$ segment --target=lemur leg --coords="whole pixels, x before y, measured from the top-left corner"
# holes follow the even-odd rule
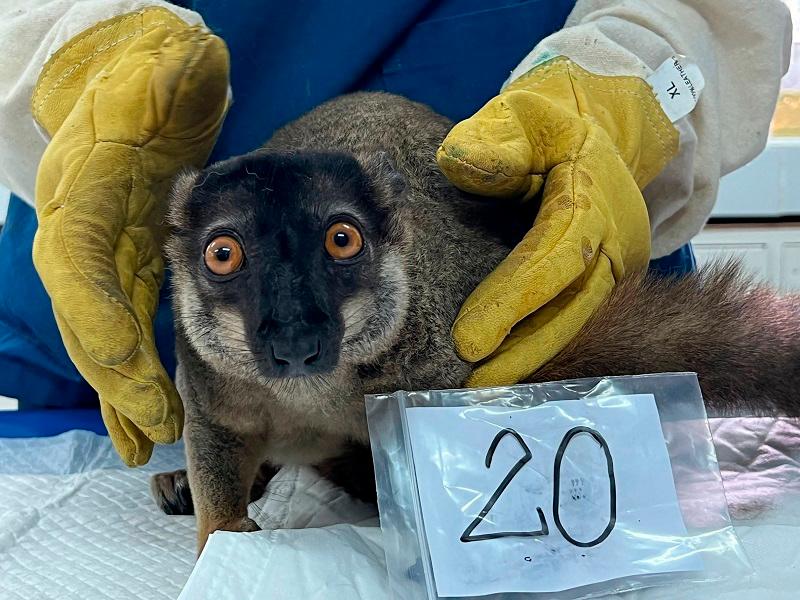
[[[175,471],[159,473],[152,476],[150,482],[151,494],[157,506],[165,513],[169,515],[194,515],[194,510],[190,486],[186,469],[180,469]],[[279,469],[266,462],[260,466],[250,493],[250,502],[256,501],[263,496],[268,484],[277,473]]]
[[[234,531],[255,531],[259,528],[247,515],[247,507],[253,485],[262,460],[263,445],[261,440],[238,435],[201,417],[187,419],[186,429],[187,470],[195,514],[197,519],[198,556],[202,550],[210,534],[217,530]]]

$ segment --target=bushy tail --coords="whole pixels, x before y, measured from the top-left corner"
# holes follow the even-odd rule
[[[667,278],[651,275],[634,275],[620,282],[608,301],[591,319],[573,342],[532,377],[532,381],[548,381],[586,377],[680,371],[693,371],[697,373],[709,414],[800,415],[800,295],[782,295],[746,277],[736,262],[709,265],[687,277]]]

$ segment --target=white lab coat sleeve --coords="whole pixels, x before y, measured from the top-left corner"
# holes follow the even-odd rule
[[[36,173],[47,142],[43,134],[35,125],[30,105],[34,87],[43,67],[51,55],[78,34],[106,19],[156,6],[167,8],[188,24],[202,24],[202,19],[194,12],[185,10],[160,0],[25,0],[0,0],[0,185],[8,188],[29,204],[33,204]]]
[[[679,54],[700,67],[705,80],[705,87],[694,110],[674,123],[680,134],[679,153],[644,191],[651,224],[653,258],[666,255],[687,242],[703,227],[716,200],[720,177],[750,161],[764,148],[782,77],[788,69],[791,45],[791,21],[788,9],[780,0],[578,0],[564,28],[540,42],[512,73],[509,81],[518,77],[549,56],[566,56],[587,70],[602,75],[635,75],[645,79],[673,54]]]

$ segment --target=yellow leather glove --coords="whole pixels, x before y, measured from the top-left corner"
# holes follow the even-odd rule
[[[36,207],[39,223],[33,250],[36,268],[51,298],[56,319],[68,353],[82,375],[98,391],[102,415],[116,449],[129,466],[148,462],[154,443],[172,443],[180,437],[183,424],[182,403],[156,352],[152,325],[164,268],[161,252],[163,211],[170,180],[183,165],[204,166],[218,134],[228,103],[228,53],[223,41],[203,29],[190,27],[166,9],[150,8],[100,23],[72,40],[49,60],[40,77],[32,99],[33,116],[52,138],[40,163],[36,184]]]
[[[541,65],[516,80],[470,118],[454,126],[436,154],[441,169],[454,184],[468,192],[497,198],[531,200],[542,190],[540,211],[529,233],[487,279],[469,296],[453,326],[453,338],[463,359],[481,363],[468,381],[469,386],[507,385],[525,379],[565,347],[625,273],[645,268],[650,256],[650,231],[647,210],[640,190],[658,174],[677,150],[678,135],[646,82],[636,77],[594,76],[562,56]]]

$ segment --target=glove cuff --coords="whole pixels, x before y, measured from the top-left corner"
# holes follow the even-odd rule
[[[49,58],[38,79],[31,100],[31,110],[36,122],[52,137],[72,110],[88,83],[108,65],[112,63],[140,38],[153,30],[162,29],[174,33],[187,28],[187,24],[169,10],[159,7],[149,7],[140,11],[120,15],[98,23],[74,37]]]

